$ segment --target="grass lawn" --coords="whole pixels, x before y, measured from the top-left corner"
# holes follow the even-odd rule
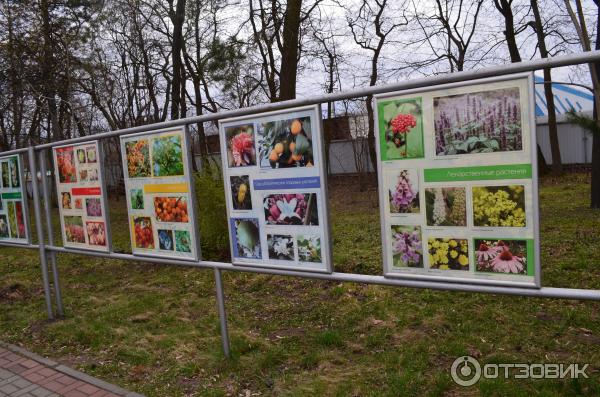
[[[0,248],[0,339],[29,349],[106,380],[150,396],[290,395],[367,396],[477,395],[490,396],[553,396],[600,395],[600,303],[485,295],[339,283],[232,272],[223,273],[233,354],[231,361],[222,356],[212,271],[66,255],[58,256],[67,319],[50,323],[46,322],[37,251]],[[541,188],[542,278],[544,286],[600,289],[600,213],[589,209],[589,176],[572,173],[559,180],[543,178]],[[381,251],[376,187],[361,193],[347,193],[356,187],[354,181],[335,181],[330,187],[336,271],[381,274]],[[461,388],[453,383],[448,370],[456,357],[466,354],[478,357],[482,363],[518,363],[522,362],[589,363],[587,380],[482,380],[472,388]],[[130,249],[124,198],[110,204],[116,249]],[[224,252],[214,248],[207,259],[218,259]],[[210,232],[203,229],[207,241]]]

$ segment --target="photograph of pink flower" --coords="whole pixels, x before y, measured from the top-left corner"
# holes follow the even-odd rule
[[[225,134],[227,150],[228,167],[239,167],[256,165],[255,133],[253,124],[245,124],[243,125],[233,126],[225,129]]]
[[[293,193],[291,194],[274,194],[268,195],[263,198],[263,203],[265,222],[269,225],[309,225],[313,226],[319,224],[317,205],[317,197],[316,193]]]
[[[527,241],[523,240],[504,240],[474,239],[476,249],[475,254],[476,266],[476,270],[482,272],[510,273],[515,274],[527,274]]]
[[[491,90],[434,98],[434,122],[436,141],[436,152],[438,156],[463,154],[517,151],[523,149],[521,119],[520,96],[519,88],[510,88]]]
[[[385,178],[385,182],[389,203],[389,210],[391,214],[420,213],[419,190],[419,183],[418,172],[415,170],[404,169],[402,170],[395,170],[390,172],[386,172]]]
[[[421,227],[419,226],[408,226],[392,225],[391,228],[392,253],[393,265],[395,267],[406,267],[423,268],[423,253]]]

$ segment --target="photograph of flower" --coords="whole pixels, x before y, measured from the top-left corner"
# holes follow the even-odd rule
[[[83,199],[81,198],[76,198],[74,201],[75,210],[76,209],[83,209]]]
[[[9,159],[10,168],[11,182],[11,187],[16,188],[20,187],[20,174],[18,158],[17,156],[14,156]]]
[[[102,222],[97,222],[88,221],[86,224],[86,231],[88,239],[90,245],[101,246],[106,246],[106,233],[105,224]]]
[[[88,180],[92,182],[97,181],[99,180],[98,173],[98,169],[89,169],[87,175]]]
[[[154,177],[175,176],[184,175],[183,155],[182,146],[182,139],[181,135],[171,135],[153,138],[152,157],[153,162],[152,167]]]
[[[77,159],[80,164],[85,164],[86,162],[86,154],[85,149],[77,149],[76,151],[77,155]]]
[[[130,192],[130,198],[131,208],[134,209],[139,210],[143,210],[144,208],[144,198],[143,189],[131,189]]]
[[[388,195],[390,213],[395,214],[420,213],[419,190],[419,183],[418,172],[415,170],[402,169],[386,173],[385,180],[386,188]]]
[[[469,263],[468,240],[464,239],[440,238],[428,238],[428,252],[429,266],[431,269],[448,270],[458,270],[469,271]]]
[[[393,267],[408,267],[421,268],[424,266],[423,261],[421,226],[408,226],[392,225],[391,228],[392,253]]]
[[[97,155],[96,148],[93,146],[86,148],[87,162],[90,163],[96,163],[97,161]]]
[[[477,186],[472,188],[474,225],[481,227],[526,227],[525,196],[525,189],[523,185],[510,185],[508,186]]]
[[[70,209],[72,208],[71,203],[72,205],[72,200],[71,193],[69,192],[61,192],[61,198],[62,208],[65,209]]]
[[[8,238],[10,237],[8,221],[7,216],[1,213],[0,218],[0,238]]]
[[[64,220],[66,239],[68,242],[79,243],[85,243],[85,238],[84,234],[83,221],[81,216],[65,216]]]
[[[10,178],[9,165],[8,161],[4,161],[1,163],[2,183],[2,187],[5,188],[10,188]]]
[[[466,226],[467,221],[466,210],[466,188],[462,187],[440,187],[436,188],[425,188],[426,212],[427,226]]]
[[[380,151],[382,161],[391,160],[417,158],[424,158],[423,129],[422,106],[422,99],[418,96],[417,98],[389,100],[378,101],[377,105],[378,113],[378,123],[380,142]]]
[[[239,258],[262,259],[259,226],[258,218],[241,218],[239,219],[232,219],[233,233],[234,256]]]
[[[258,129],[259,163],[261,168],[266,169],[296,167],[311,167],[315,165],[312,139],[311,122],[310,116],[301,118],[277,120],[259,124]]]
[[[80,170],[79,173],[79,180],[80,182],[84,182],[88,181],[88,170]]]
[[[281,260],[285,260],[294,261],[294,240],[293,236],[289,235],[276,235],[268,234],[267,237],[268,251],[269,259]]]
[[[434,98],[434,124],[436,140],[436,152],[437,156],[464,154],[518,151],[523,149],[520,98],[519,88],[515,87],[454,95]]]
[[[172,230],[165,230],[159,229],[158,231],[159,249],[164,250],[174,250],[174,247],[173,234]]]
[[[253,124],[244,124],[225,128],[225,134],[227,151],[228,167],[234,167],[251,166],[256,165],[255,137]]]
[[[85,202],[86,204],[86,212],[87,216],[94,217],[98,217],[102,216],[102,210],[101,199],[99,198],[86,198]]]
[[[77,182],[77,179],[75,163],[75,156],[73,147],[65,147],[63,148],[56,148],[56,154],[57,166],[59,177],[59,183],[73,183]]]
[[[127,167],[129,178],[151,177],[150,151],[149,148],[149,143],[147,139],[141,139],[136,141],[125,142]]]
[[[317,205],[317,197],[316,193],[294,193],[292,194],[274,194],[268,195],[263,198],[263,203],[265,222],[269,225],[319,225]]]
[[[7,210],[9,226],[10,230],[10,234],[12,238],[18,238],[18,232],[16,216],[15,203],[12,201],[8,201],[7,204]]]
[[[176,251],[180,252],[191,253],[191,237],[189,231],[183,230],[174,230],[175,238],[175,247]]]
[[[134,217],[133,221],[134,223],[134,244],[136,248],[154,249],[154,240],[152,222],[150,217]]]
[[[22,201],[15,201],[15,212],[16,220],[17,224],[18,238],[25,238],[26,236],[25,232],[24,213],[23,208]]]
[[[497,272],[502,273],[527,274],[527,240],[504,240],[474,239],[476,249],[475,253],[476,265],[476,270],[482,272]]]
[[[316,235],[298,235],[297,238],[298,251],[299,261],[303,262],[320,263],[322,262],[321,247],[321,241],[320,236]]]
[[[250,184],[249,175],[245,175],[241,176],[230,176],[230,186],[232,198],[233,208],[235,210],[252,210],[252,205]]]

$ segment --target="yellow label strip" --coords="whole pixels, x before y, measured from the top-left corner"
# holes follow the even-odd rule
[[[173,184],[150,184],[144,185],[144,194],[161,193],[189,193],[189,187],[187,183],[175,183]]]

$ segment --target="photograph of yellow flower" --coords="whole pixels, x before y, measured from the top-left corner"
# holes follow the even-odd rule
[[[428,252],[429,266],[431,269],[448,270],[456,270],[469,271],[469,263],[468,240],[464,239],[438,238],[428,238]]]
[[[525,190],[523,185],[511,185],[507,186],[481,186],[472,188],[473,202],[474,225],[482,227],[526,227],[525,194]]]

